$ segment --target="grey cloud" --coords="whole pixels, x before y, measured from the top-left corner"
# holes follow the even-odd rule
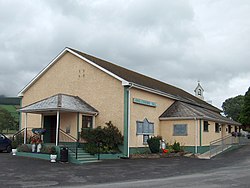
[[[15,95],[21,89],[66,46],[72,47],[131,69],[180,87],[192,93],[197,84],[197,80],[201,80],[205,89],[207,99],[214,98],[215,105],[219,106],[232,92],[232,80],[239,80],[239,84],[243,79],[237,79],[250,75],[249,52],[250,44],[249,29],[250,3],[243,0],[239,2],[222,0],[218,1],[180,0],[176,1],[168,0],[156,1],[150,0],[144,1],[140,0],[136,1],[115,0],[79,1],[74,0],[58,1],[47,1],[0,1],[0,40],[1,44],[0,49],[0,94]]]

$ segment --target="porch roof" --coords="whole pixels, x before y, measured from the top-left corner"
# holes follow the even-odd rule
[[[178,101],[176,101],[160,116],[160,120],[180,119],[196,119],[194,118],[208,120],[214,121],[220,123],[224,123],[232,125],[241,125],[241,124],[228,118],[223,116],[220,114],[202,107],[186,103]]]
[[[77,96],[73,96],[64,94],[57,94],[55,95],[47,98],[29,105],[22,108],[19,111],[26,113],[43,113],[56,111],[65,112],[77,112],[89,114],[97,115],[98,111],[93,107],[83,100]]]

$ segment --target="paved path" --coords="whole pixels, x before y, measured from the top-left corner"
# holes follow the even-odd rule
[[[54,164],[47,161],[36,159],[32,159],[14,156],[7,153],[0,153],[0,187],[43,187],[47,186],[64,187],[80,186],[81,187],[110,187],[134,187],[151,187],[148,185],[157,185],[157,187],[176,187],[172,185],[179,187],[198,187],[201,185],[216,185],[210,187],[228,187],[232,186],[243,187],[250,184],[250,146],[245,146],[237,150],[235,150],[216,157],[210,160],[202,160],[198,159],[181,157],[175,158],[153,159],[133,159],[107,160],[100,163],[95,163],[80,165],[58,163]],[[233,177],[238,179],[236,184],[229,181]]]

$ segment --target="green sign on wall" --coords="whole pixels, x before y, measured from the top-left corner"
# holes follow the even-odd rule
[[[156,107],[157,106],[155,102],[153,102],[141,99],[135,98],[133,98],[133,102],[139,104],[146,105],[147,106]]]

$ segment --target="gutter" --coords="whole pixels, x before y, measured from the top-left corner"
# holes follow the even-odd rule
[[[239,126],[241,125],[240,123],[227,121],[222,120],[214,118],[212,118],[205,116],[199,116],[195,117],[160,117],[159,120],[164,120],[162,121],[167,120],[193,120],[195,118],[205,120],[213,121],[219,123],[225,123],[231,125],[235,125]]]
[[[195,154],[199,153],[198,152],[198,121],[196,117],[194,117],[195,125]]]

